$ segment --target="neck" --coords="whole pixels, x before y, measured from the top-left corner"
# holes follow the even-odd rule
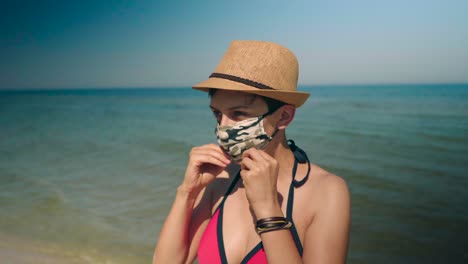
[[[291,176],[291,171],[294,164],[294,156],[290,149],[288,144],[286,138],[284,130],[280,130],[268,145],[265,151],[274,158],[278,161],[279,165],[278,180],[287,177],[289,180]]]

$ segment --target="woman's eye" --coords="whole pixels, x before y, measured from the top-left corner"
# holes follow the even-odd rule
[[[220,116],[220,112],[218,111],[212,111],[212,112],[215,117],[219,117]]]
[[[233,114],[233,116],[238,117],[242,117],[247,115],[247,113],[239,111],[234,111]]]

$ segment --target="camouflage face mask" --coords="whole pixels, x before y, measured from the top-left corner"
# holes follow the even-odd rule
[[[272,136],[268,136],[264,128],[263,121],[266,116],[273,112],[269,112],[261,116],[250,118],[231,125],[222,126],[218,125],[215,131],[219,145],[231,156],[233,160],[237,162],[241,160],[243,152],[250,148],[254,147],[258,149],[263,149],[273,138],[277,131],[274,132]]]

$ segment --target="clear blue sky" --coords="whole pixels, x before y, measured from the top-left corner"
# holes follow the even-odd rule
[[[272,41],[285,45],[296,54],[300,62],[300,84],[420,83],[468,83],[468,0],[405,0],[382,1],[376,0],[338,1],[334,0],[312,1],[254,1],[118,1],[1,1],[0,12],[0,88],[63,88],[189,86],[208,77],[232,39],[251,39]]]

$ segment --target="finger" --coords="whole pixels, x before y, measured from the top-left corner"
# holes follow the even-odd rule
[[[250,157],[252,160],[260,162],[265,159],[263,157],[260,153],[261,151],[254,148],[250,148],[243,153],[243,157]]]
[[[214,157],[223,162],[227,164],[231,163],[230,162],[230,159],[226,158],[226,156],[221,152],[217,149],[209,148],[197,148],[199,149],[194,149],[192,155],[208,155]]]
[[[261,162],[262,161],[267,162],[271,162],[276,161],[271,155],[266,152],[267,151],[255,149],[252,153],[254,154],[256,159]]]
[[[255,161],[252,160],[249,156],[245,156],[242,160],[241,169],[244,170],[250,170],[255,167]]]
[[[227,163],[215,157],[208,155],[200,154],[202,155],[199,155],[192,157],[189,163],[193,165],[191,166],[198,167],[196,168],[200,169],[206,164],[208,164],[223,168],[225,168],[229,165]]]
[[[210,164],[222,167],[223,168],[227,166],[227,164],[221,160],[220,160],[217,158],[210,155],[202,154],[195,156],[193,160],[196,165],[200,166],[204,164]]]
[[[207,149],[211,149],[215,151],[219,151],[222,154],[228,159],[229,159],[230,161],[231,157],[221,146],[214,144],[209,144],[202,147],[206,147]]]
[[[248,179],[252,173],[253,172],[249,170],[246,166],[247,165],[242,164],[241,166],[240,175],[245,185],[247,179],[247,182],[248,182],[247,178]],[[251,162],[254,162],[250,160],[248,160]],[[244,160],[241,162],[244,163]]]

